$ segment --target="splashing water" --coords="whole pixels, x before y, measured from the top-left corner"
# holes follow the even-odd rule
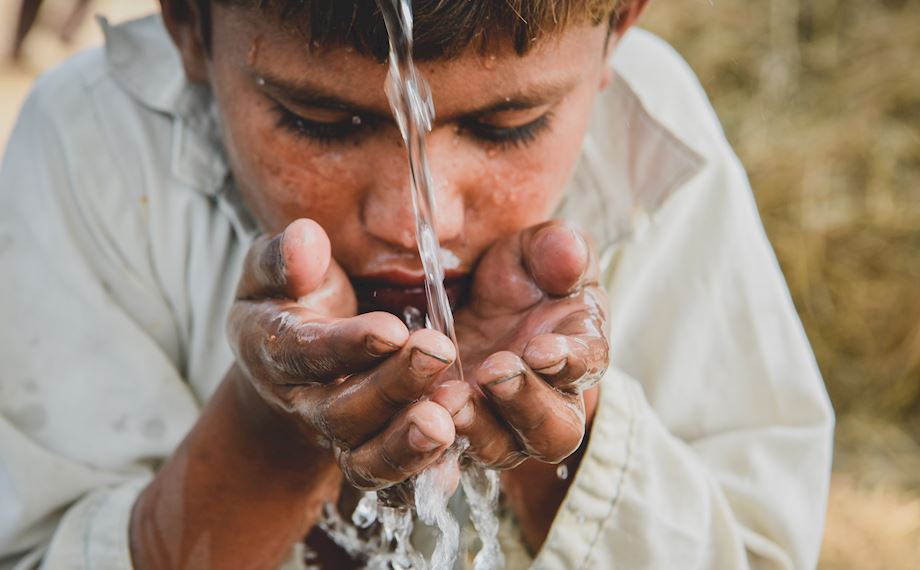
[[[440,246],[435,227],[436,195],[428,161],[425,137],[431,129],[435,114],[433,102],[428,84],[419,74],[412,60],[413,19],[409,0],[378,0],[389,37],[389,70],[385,90],[407,150],[418,248],[424,271],[428,307],[427,320],[430,327],[446,335],[457,345],[452,313],[443,283],[444,277]],[[458,441],[439,463],[420,474],[415,481],[415,501],[420,520],[427,525],[435,524],[441,533],[432,556],[430,568],[450,568],[456,558],[459,545],[459,528],[447,507],[451,489],[447,488],[450,470],[457,470],[459,458],[469,444],[465,441]],[[502,566],[504,561],[498,538],[498,521],[495,513],[499,491],[498,474],[472,464],[464,470],[460,480],[470,507],[472,523],[479,533],[482,547],[474,559],[475,570],[487,570]],[[458,379],[464,380],[459,355],[454,366]]]
[[[389,37],[389,69],[385,90],[407,151],[418,248],[425,276],[425,287],[428,306],[427,321],[430,327],[446,335],[457,346],[452,313],[443,283],[444,272],[440,257],[440,246],[435,227],[436,198],[427,156],[425,136],[431,130],[434,117],[434,107],[428,84],[419,74],[412,60],[413,21],[409,0],[378,0]],[[459,527],[447,508],[450,491],[447,487],[448,471],[457,469],[458,453],[452,452],[436,465],[429,468],[416,478],[415,487],[416,508],[422,523],[436,525],[440,533],[431,560],[431,568],[450,568],[456,558],[459,542]],[[458,375],[462,380],[462,368],[458,357],[454,367]]]
[[[461,472],[461,482],[470,510],[470,516],[474,527],[479,535],[481,546],[473,561],[474,570],[489,570],[504,567],[504,557],[498,537],[499,527],[499,522],[495,512],[500,490],[500,479],[498,474],[495,470],[487,469],[477,463],[471,463]]]

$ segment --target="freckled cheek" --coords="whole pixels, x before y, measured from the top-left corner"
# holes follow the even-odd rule
[[[295,219],[305,217],[313,219],[328,229],[340,226],[349,213],[356,210],[361,191],[360,171],[348,167],[349,161],[343,153],[314,147],[307,141],[297,139],[274,127],[257,126],[249,131],[248,136],[234,136],[234,171],[247,202],[267,230],[278,231]]]
[[[508,234],[544,221],[549,218],[559,202],[563,193],[566,176],[565,172],[558,172],[554,166],[542,160],[529,160],[525,162],[515,161],[486,175],[469,202],[467,217],[470,224],[483,228],[492,228],[498,234]]]

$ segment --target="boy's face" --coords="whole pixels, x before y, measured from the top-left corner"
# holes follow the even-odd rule
[[[245,200],[266,231],[278,232],[294,219],[305,217],[316,221],[328,232],[335,258],[349,275],[409,286],[422,283],[423,275],[416,249],[406,155],[383,89],[388,66],[345,47],[309,46],[297,32],[286,30],[255,12],[213,4],[213,44],[205,70],[219,106],[225,143],[235,178]],[[474,46],[455,60],[420,62],[418,66],[431,86],[437,117],[427,145],[437,193],[437,226],[449,278],[467,275],[486,247],[497,239],[548,219],[561,200],[565,184],[576,162],[594,98],[610,74],[604,61],[607,28],[602,26],[574,26],[542,39],[523,57],[507,45],[483,54]]]

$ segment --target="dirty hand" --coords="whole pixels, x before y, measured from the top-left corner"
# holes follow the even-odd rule
[[[252,387],[251,398],[262,400],[295,432],[316,445],[317,460],[336,460],[349,482],[361,489],[379,489],[407,479],[438,459],[455,438],[455,429],[447,410],[431,401],[418,401],[441,371],[455,360],[456,350],[448,338],[432,330],[420,330],[411,334],[396,316],[379,311],[355,316],[356,299],[346,274],[331,258],[329,239],[317,223],[304,219],[292,222],[279,236],[259,238],[250,249],[228,321],[228,335],[240,369]]]
[[[494,244],[483,257],[474,275],[470,301],[456,316],[456,326],[467,383],[450,382],[439,387],[431,398],[452,412],[458,436],[470,439],[468,455],[490,467],[508,470],[529,457],[548,463],[558,463],[578,449],[598,398],[596,384],[608,365],[608,345],[605,332],[606,293],[598,286],[597,261],[583,237],[564,224],[553,221],[534,227]]]

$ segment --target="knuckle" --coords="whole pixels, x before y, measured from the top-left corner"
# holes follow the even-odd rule
[[[336,446],[335,453],[339,466],[345,478],[356,488],[362,491],[370,491],[382,488],[386,485],[373,475],[367,467],[357,460],[356,455],[349,450]]]
[[[546,441],[542,445],[536,444],[527,445],[529,455],[542,462],[555,464],[560,462],[572,455],[580,446],[582,439],[581,435],[570,434],[564,437]]]
[[[485,445],[470,450],[469,454],[477,461],[489,467],[497,469],[508,469],[517,465],[527,457],[517,448],[517,442],[510,438],[498,438],[490,438]]]
[[[519,433],[524,434],[538,433],[543,431],[549,417],[548,412],[544,409],[538,409],[522,415],[513,422],[513,426]]]
[[[395,459],[388,446],[385,445],[380,448],[380,460],[385,469],[391,473],[399,475],[400,480],[404,479],[409,474],[403,465]]]
[[[499,470],[506,470],[515,468],[525,461],[528,458],[526,454],[517,450],[512,450],[499,457],[494,458],[490,466],[491,468]]]
[[[409,373],[404,380],[397,382],[377,381],[372,384],[376,395],[383,406],[390,410],[397,410],[418,399],[422,394],[430,379],[426,378],[420,378]]]

